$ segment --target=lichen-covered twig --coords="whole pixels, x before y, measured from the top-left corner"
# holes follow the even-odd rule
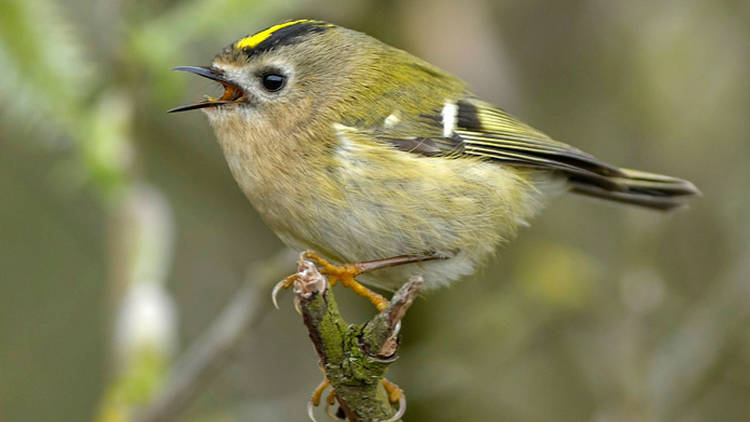
[[[295,300],[327,378],[335,392],[335,397],[349,422],[387,421],[396,414],[383,383],[387,366],[395,360],[398,347],[398,334],[401,320],[423,285],[422,277],[414,277],[395,294],[387,307],[365,324],[348,324],[340,314],[332,292],[326,280],[311,261],[300,260],[297,279],[294,284]]]

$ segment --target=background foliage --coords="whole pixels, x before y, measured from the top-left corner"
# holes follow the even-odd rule
[[[750,200],[747,189],[750,178],[750,2],[729,0],[603,1],[596,0],[536,1],[364,1],[290,0],[275,2],[245,0],[125,1],[0,0],[0,420],[120,420],[157,390],[170,363],[206,327],[242,283],[248,263],[271,256],[282,245],[262,224],[233,182],[204,119],[198,112],[172,116],[163,111],[217,89],[210,83],[169,71],[175,65],[208,64],[214,53],[233,40],[286,18],[319,18],[358,29],[421,56],[469,81],[475,91],[557,138],[621,165],[691,178],[704,192],[689,211],[667,215],[614,207],[571,196],[558,199],[481,275],[416,303],[405,322],[402,356],[390,376],[408,391],[408,420],[599,421],[741,421],[750,413]],[[246,336],[232,361],[185,411],[183,421],[303,420],[304,403],[320,376],[302,324],[287,305]],[[362,317],[372,310],[361,300],[336,291],[346,313]]]

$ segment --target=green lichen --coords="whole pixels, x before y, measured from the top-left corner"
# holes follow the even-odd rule
[[[346,407],[355,413],[359,421],[387,420],[395,411],[389,402],[387,394],[380,381],[384,378],[388,364],[376,361],[364,354],[360,347],[360,342],[367,342],[372,339],[364,338],[364,324],[348,324],[340,314],[331,289],[328,289],[321,294],[314,294],[309,298],[301,299],[302,314],[309,331],[311,339],[319,355],[326,374],[339,399],[344,402]]]

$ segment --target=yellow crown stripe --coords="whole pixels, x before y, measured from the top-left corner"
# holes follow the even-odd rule
[[[241,49],[246,48],[253,48],[271,36],[275,32],[283,28],[302,23],[314,22],[306,18],[275,25],[267,29],[242,39],[235,43],[235,48]]]

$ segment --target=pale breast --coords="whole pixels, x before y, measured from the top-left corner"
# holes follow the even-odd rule
[[[438,252],[456,257],[445,261],[434,261],[381,271],[362,279],[366,282],[388,288],[396,288],[405,282],[409,275],[420,273],[425,276],[427,289],[438,287],[461,276],[473,273],[477,263],[493,252],[499,243],[513,236],[519,224],[531,217],[539,205],[539,196],[531,181],[518,171],[479,160],[425,157],[343,137],[331,160],[330,171],[323,174],[319,183],[335,187],[320,192],[336,192],[330,196],[321,195],[313,217],[316,227],[307,229],[311,244],[325,244],[339,261],[350,262],[429,252]]]
[[[539,206],[539,196],[528,174],[495,164],[467,158],[454,159],[421,156],[341,135],[336,148],[326,150],[308,150],[303,154],[288,145],[269,145],[258,139],[262,132],[254,131],[251,143],[248,134],[243,135],[246,142],[230,143],[221,139],[237,139],[216,130],[229,166],[237,182],[268,225],[289,246],[296,249],[313,249],[338,262],[353,262],[428,252],[441,252],[454,258],[379,271],[363,278],[363,282],[389,289],[397,288],[413,274],[423,274],[427,289],[435,288],[475,271],[476,265],[493,251],[500,242],[511,237],[520,223],[531,217]],[[272,150],[287,147],[286,151]]]

